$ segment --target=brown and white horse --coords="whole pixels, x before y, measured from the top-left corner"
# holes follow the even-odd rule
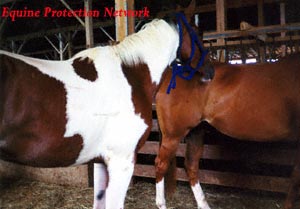
[[[123,208],[126,192],[133,172],[136,152],[144,143],[150,133],[152,121],[152,101],[165,69],[175,60],[180,38],[176,25],[167,23],[163,20],[153,20],[137,33],[130,36],[114,46],[98,47],[82,51],[67,61],[48,61],[0,51],[0,157],[5,160],[26,165],[41,167],[51,167],[72,166],[90,162],[97,162],[94,169],[94,209],[118,209]],[[181,48],[179,54],[183,57],[188,56],[191,50],[185,43],[190,41],[190,37],[185,30],[182,39],[182,44],[187,46]]]
[[[286,140],[299,140],[298,153],[296,157],[294,170],[291,177],[291,183],[285,204],[285,209],[291,209],[297,196],[300,185],[300,54],[295,54],[276,63],[248,65],[211,64],[210,67],[215,69],[215,75],[211,82],[202,82],[199,74],[195,75],[193,79],[189,81],[177,78],[177,87],[167,96],[165,92],[168,86],[168,80],[172,77],[169,69],[156,96],[156,105],[159,123],[162,134],[162,141],[156,161],[157,191],[157,200],[160,209],[165,209],[164,189],[163,185],[164,177],[170,163],[174,158],[176,150],[181,139],[186,136],[189,131],[204,120],[221,132],[229,136],[243,140],[267,141]],[[203,142],[201,137],[192,137],[187,140],[187,148],[185,164],[190,183],[199,208],[204,209],[209,208],[198,180],[199,159],[202,153]]]

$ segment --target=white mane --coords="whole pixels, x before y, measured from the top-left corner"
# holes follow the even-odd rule
[[[169,24],[163,20],[156,19],[145,25],[138,33],[130,35],[117,45],[113,46],[116,52],[124,64],[133,65],[141,63],[151,64],[151,62],[161,62],[162,65],[166,64],[167,65],[171,63],[175,59],[177,50],[179,43],[178,32],[175,26]]]

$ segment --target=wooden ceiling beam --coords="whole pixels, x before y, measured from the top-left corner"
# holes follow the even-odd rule
[[[259,1],[263,1],[263,4],[260,5],[275,3],[279,3],[286,2],[286,0],[252,0],[234,1],[228,0],[226,4],[226,8],[229,9],[240,8],[245,7],[254,6],[259,4]],[[195,12],[196,13],[200,13],[215,12],[216,10],[216,4],[208,4],[206,5],[200,5],[196,7]],[[176,9],[172,9],[172,10],[163,11],[158,13],[156,17],[159,18],[161,18],[168,14],[170,14],[178,11]]]
[[[276,33],[292,31],[300,31],[300,23],[290,23],[292,24],[278,25],[264,26],[252,28],[248,30],[243,31],[239,30],[228,30],[221,33],[215,32],[205,32],[203,35],[203,39],[206,40],[212,40],[222,38],[233,38],[249,36],[251,35],[254,36],[262,34]]]

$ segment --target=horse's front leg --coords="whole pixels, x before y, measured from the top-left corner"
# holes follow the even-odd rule
[[[168,170],[171,160],[173,160],[176,156],[176,151],[178,147],[181,138],[179,137],[175,138],[171,138],[165,137],[163,135],[162,139],[158,154],[155,160],[156,180],[156,204],[159,209],[166,209],[165,191],[164,182],[164,177],[165,175]],[[174,172],[176,171],[172,170],[170,171]],[[170,176],[172,175],[167,175]]]
[[[196,200],[198,209],[210,209],[210,208],[205,198],[204,192],[203,191],[199,182],[198,171],[199,173],[199,161],[201,157],[203,152],[204,136],[204,131],[199,127],[191,131],[189,136],[186,139],[187,147],[186,151],[185,166],[186,170],[189,180],[194,196]]]
[[[108,177],[107,168],[104,164],[99,163],[95,163],[94,166],[94,200],[93,209],[105,209],[105,203],[106,189],[108,181]]]
[[[134,169],[134,159],[133,154],[130,154],[129,156],[123,157],[114,156],[109,158],[107,161],[107,166],[109,178],[109,181],[108,186],[106,192],[106,209],[123,209],[126,195]]]

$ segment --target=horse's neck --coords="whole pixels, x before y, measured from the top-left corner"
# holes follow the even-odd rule
[[[135,59],[140,60],[136,63],[132,64],[132,63],[127,65],[129,65],[133,66],[146,65],[147,67],[147,71],[149,71],[149,74],[153,83],[159,84],[163,74],[165,70],[169,65],[171,61],[170,62],[171,59],[169,58],[174,57],[175,60],[175,58],[174,54],[164,52],[160,53],[154,48],[148,48],[147,51],[141,51],[138,53],[139,57]],[[123,63],[128,64],[124,61]],[[145,70],[144,66],[142,69]]]
[[[161,20],[157,20],[147,25],[147,27],[139,32],[130,36],[126,38],[116,46],[112,46],[121,59],[122,63],[133,66],[134,65],[147,65],[151,78],[153,83],[159,84],[161,78],[164,71],[167,67],[176,57],[176,53],[179,43],[179,37],[176,29],[165,22]]]

